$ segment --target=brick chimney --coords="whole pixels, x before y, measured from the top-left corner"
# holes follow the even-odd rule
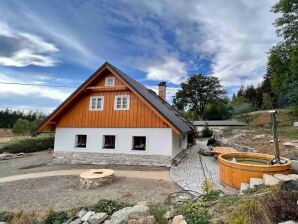
[[[166,82],[160,82],[158,85],[158,94],[162,99],[166,101]]]

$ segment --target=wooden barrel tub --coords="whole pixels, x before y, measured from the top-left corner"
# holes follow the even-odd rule
[[[231,187],[239,189],[242,182],[243,183],[249,183],[250,178],[262,178],[264,174],[268,174],[273,175],[278,173],[283,174],[288,174],[291,169],[291,160],[284,158],[280,158],[288,162],[284,164],[268,165],[265,164],[275,157],[273,155],[256,153],[228,153],[226,154],[222,154],[218,156],[219,169],[220,173],[220,178],[222,183]],[[256,164],[259,162],[265,165],[251,165],[255,162]],[[244,161],[242,163],[236,161]],[[247,164],[245,164],[245,161],[248,161]]]

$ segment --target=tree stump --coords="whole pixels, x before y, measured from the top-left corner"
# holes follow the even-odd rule
[[[80,188],[83,189],[92,189],[108,184],[112,183],[112,182],[114,178],[114,171],[110,169],[91,169],[91,170],[84,172],[80,174]]]

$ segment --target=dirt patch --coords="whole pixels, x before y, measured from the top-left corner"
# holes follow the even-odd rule
[[[19,210],[30,211],[34,210],[43,211],[49,208],[53,208],[57,210],[71,209],[72,208],[91,205],[95,203],[100,199],[109,199],[126,201],[132,203],[145,200],[151,202],[159,203],[163,202],[167,195],[180,190],[175,184],[168,181],[134,178],[117,177],[112,184],[95,189],[89,190],[82,190],[78,188],[79,184],[79,177],[69,176],[61,176],[57,177],[53,177],[41,178],[33,180],[24,180],[0,184],[0,210],[9,210],[14,211]]]

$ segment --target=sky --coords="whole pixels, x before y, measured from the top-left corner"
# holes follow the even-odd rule
[[[242,85],[257,85],[262,79],[266,68],[267,52],[272,46],[278,42],[273,24],[277,16],[269,10],[276,1],[272,0],[253,1],[249,0],[187,0],[183,1],[165,0],[152,0],[148,1],[130,0],[115,1],[111,0],[29,0],[0,0],[0,108],[8,108],[30,110],[37,110],[49,113],[54,109],[64,100],[99,67],[106,61],[114,65],[147,87],[156,90],[157,84],[161,81],[167,81],[167,99],[170,103],[181,82],[186,80],[192,74],[216,75],[230,96]],[[48,86],[33,86],[1,84],[1,82],[18,83],[29,83]]]

